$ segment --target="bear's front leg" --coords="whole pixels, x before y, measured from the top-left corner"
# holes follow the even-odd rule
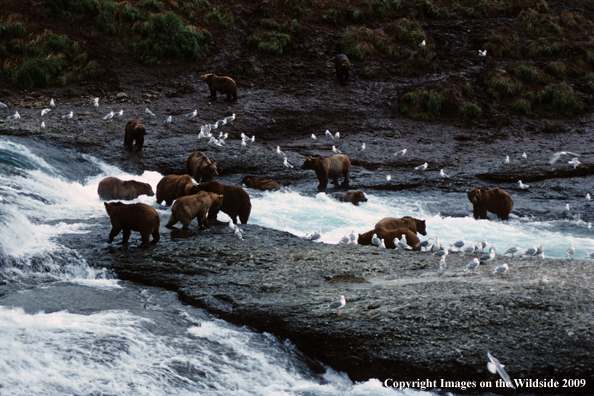
[[[218,98],[217,97],[217,94],[215,89],[211,89],[210,92],[211,92],[210,97],[214,99]]]
[[[127,244],[129,240],[129,238],[131,234],[131,229],[129,228],[124,228],[123,231],[123,235],[122,244]]]
[[[108,243],[112,243],[115,237],[116,236],[120,233],[121,229],[121,228],[112,227],[112,228],[109,235]]]

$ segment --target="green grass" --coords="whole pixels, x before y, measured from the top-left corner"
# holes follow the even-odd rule
[[[57,57],[50,57],[46,59],[42,58],[31,59],[33,58],[26,58],[17,70],[12,74],[12,83],[19,88],[29,90],[38,87],[44,87],[52,85],[57,85],[55,81],[62,70],[62,65],[60,61]]]
[[[523,64],[516,64],[518,65],[513,65],[508,68],[508,71],[515,76],[520,80],[528,84],[533,84],[541,81],[539,70],[529,65]]]
[[[401,55],[399,49],[385,34],[363,27],[356,28],[350,25],[341,38],[340,43],[341,51],[350,58],[356,60],[362,60],[366,57],[376,54],[382,55],[391,58],[399,58]]]
[[[505,98],[509,98],[514,96],[518,94],[522,91],[522,84],[510,76],[505,74],[504,75],[498,74],[493,76],[486,81],[487,86],[489,87],[488,92],[497,99]]]
[[[548,74],[554,77],[561,78],[565,78],[567,72],[566,71],[566,65],[562,62],[550,62],[545,66],[544,71]]]
[[[482,109],[477,105],[473,103],[469,102],[463,102],[458,108],[458,114],[464,118],[473,119],[475,119],[479,117],[482,111]]]
[[[568,85],[556,84],[551,83],[536,93],[528,92],[528,97],[532,103],[533,110],[551,114],[556,114],[562,116],[573,116],[582,113],[584,109],[584,106],[582,101]]]
[[[388,25],[383,29],[389,34],[394,35],[396,39],[411,46],[417,47],[422,41],[426,39],[426,34],[420,25],[418,21],[405,18],[396,20]]]
[[[232,14],[230,11],[225,14],[221,14],[219,10],[214,7],[204,18],[204,23],[208,25],[213,25],[221,27],[226,29],[230,29],[234,23],[234,19]]]
[[[426,120],[439,118],[441,115],[442,108],[449,93],[446,89],[440,92],[433,90],[419,90],[404,94],[400,99],[400,103],[399,107],[401,114],[408,116],[415,119]]]
[[[509,58],[516,59],[520,57],[520,51],[519,38],[518,34],[508,27],[505,27],[494,30],[488,31],[480,38],[481,44],[481,49],[486,50],[490,57],[491,56],[501,58]]]
[[[400,10],[401,6],[401,2],[398,0],[367,0],[366,4],[368,8],[381,17],[386,17],[392,11],[396,11]]]
[[[294,19],[291,23],[285,22],[280,23],[271,19],[264,19],[259,21],[259,28],[255,30],[253,34],[247,38],[247,44],[261,52],[274,55],[280,55],[284,53],[287,47],[292,41],[292,35],[299,33],[301,27],[298,21]]]
[[[41,3],[42,7],[47,15],[58,20],[70,20],[75,14],[98,15],[101,7],[98,0],[43,0]]]
[[[513,103],[512,108],[516,111],[525,115],[527,115],[531,113],[531,109],[532,107],[531,102],[525,99],[518,99],[517,101]]]
[[[163,4],[161,2],[154,0],[145,0],[138,3],[138,7],[140,7],[146,9],[155,13],[159,13],[161,12],[163,8]]]
[[[553,16],[548,14],[542,14],[537,11],[532,9],[521,11],[516,20],[516,24],[524,28],[524,29],[528,35],[537,38],[545,36],[560,36],[563,32],[563,28],[557,23],[557,19]]]

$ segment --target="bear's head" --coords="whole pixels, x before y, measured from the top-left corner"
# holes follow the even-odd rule
[[[190,189],[188,190],[187,194],[190,195],[194,195],[200,192],[201,191],[203,191],[203,188],[199,185],[192,185]]]
[[[138,123],[136,123],[133,128],[134,134],[138,136],[144,135],[148,135],[147,134],[145,127],[142,124]]]
[[[207,82],[205,83],[210,84],[211,82],[214,78],[214,74],[210,73],[201,76],[203,82]]]
[[[203,173],[204,173],[211,176],[217,176],[218,174],[217,169],[216,162],[211,162],[207,164],[206,164],[203,169]]]
[[[366,202],[368,201],[363,192],[359,190],[357,190],[353,192],[353,203]]]
[[[150,184],[146,183],[138,183],[137,186],[137,191],[139,194],[140,195],[144,194],[148,196],[154,196],[154,192]]]
[[[211,206],[210,209],[213,210],[218,210],[222,204],[224,196],[225,195],[220,195],[212,193],[212,194],[214,197],[212,200]]]
[[[415,220],[417,232],[425,236],[427,235],[426,230],[426,225],[425,220],[423,220],[413,219]]]
[[[305,161],[301,168],[301,169],[306,170],[315,170],[318,168],[320,160],[320,156],[315,158],[311,156],[309,156]]]
[[[483,189],[477,188],[475,188],[470,190],[466,190],[467,196],[469,200],[472,204],[475,204],[481,200],[481,194]]]
[[[107,213],[110,214],[117,208],[126,205],[119,201],[115,202],[106,202],[104,203],[106,210]]]

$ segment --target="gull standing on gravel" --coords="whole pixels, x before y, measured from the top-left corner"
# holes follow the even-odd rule
[[[503,161],[503,164],[508,164],[510,163],[510,159],[508,154]]]
[[[471,255],[476,249],[476,245],[475,247],[474,243],[470,242],[471,243],[466,243],[462,250],[463,253]]]
[[[479,257],[479,261],[482,263],[488,264],[495,259],[495,257],[496,253],[494,247],[490,248],[490,249],[488,254],[483,254],[483,255]]]
[[[321,236],[321,228],[319,231],[315,231],[310,234],[306,234],[306,238],[309,240],[313,241],[318,240]]]
[[[447,268],[446,257],[447,256],[444,256],[440,259],[438,267],[438,272],[439,274],[443,274],[444,273],[446,268]]]
[[[50,101],[49,105],[51,108],[55,108],[55,105],[56,107],[53,97]]]
[[[197,109],[194,110],[194,111],[185,115],[186,117],[190,117],[190,119],[192,119],[197,116]]]
[[[92,99],[90,103],[92,103],[95,108],[96,111],[98,111],[99,105],[99,97],[96,97]]]
[[[41,129],[45,129],[46,127],[45,122],[42,121],[41,126],[40,124]]]
[[[447,178],[451,177],[445,173],[443,169],[440,169],[440,177],[442,178],[442,182],[445,178]]]
[[[526,152],[523,152],[522,156],[520,157],[524,160],[528,159],[527,158],[527,156]]]
[[[433,254],[439,257],[444,257],[448,255],[449,253],[449,249],[447,248],[443,249],[440,249]]]
[[[336,309],[337,313],[338,317],[339,316],[342,314],[338,311],[341,309],[346,305],[346,300],[344,295],[342,295],[341,294],[340,299],[341,300],[333,302],[328,305],[328,308],[332,309]]]
[[[47,108],[43,109],[41,111],[41,117],[43,117],[51,111],[51,109]]]
[[[386,175],[387,184],[388,183],[392,182],[391,181],[391,175]]]
[[[1,102],[0,103],[0,108],[8,108],[8,107],[5,103]]]
[[[429,250],[429,251],[434,252],[434,253],[439,251],[440,249],[441,251],[441,246],[439,242],[438,241],[438,237],[437,235],[434,243]]]
[[[485,57],[487,53],[487,50],[478,50],[479,56]]]
[[[465,242],[465,238],[463,237],[462,239],[457,241],[452,244],[452,246],[456,248],[460,251],[460,249],[464,246]]]
[[[280,149],[280,146],[277,146],[276,150],[276,154],[280,157],[286,157],[285,153]]]
[[[346,235],[345,235],[339,240],[339,244],[345,245],[349,243],[350,240],[348,236]]]
[[[570,161],[568,161],[568,164],[571,165],[576,169],[578,165],[582,164],[581,163],[577,157],[575,157]]]
[[[474,271],[480,266],[480,262],[478,258],[474,258],[473,260],[466,265],[467,270],[471,270],[473,275],[475,275],[475,273]]]
[[[591,197],[589,193],[587,193],[585,197],[586,202],[590,202],[591,201]]]
[[[242,230],[238,227],[235,229],[234,236],[237,238],[241,241],[243,240]]]
[[[352,244],[356,244],[356,239],[357,239],[355,234],[354,231],[353,229],[349,235],[349,243]]]
[[[17,111],[12,115],[7,117],[8,120],[13,120],[15,122],[21,118],[21,117],[18,111]]]
[[[512,254],[512,259],[517,251],[518,253],[519,247],[519,245],[515,245],[514,247],[510,247],[504,254],[504,255],[508,254]]]
[[[342,152],[336,148],[334,144],[332,147],[332,152],[335,154],[339,154]]]
[[[572,259],[575,254],[575,247],[573,242],[570,247],[567,249],[566,254],[566,258],[571,259]]]
[[[311,139],[316,140],[317,140],[317,139],[316,135],[312,133],[311,138]]]
[[[416,243],[415,247],[420,247],[422,249],[427,249],[429,247],[431,239],[433,238],[429,238],[429,239],[421,241],[417,244]]]
[[[403,234],[397,245],[402,250],[412,250],[412,247],[409,245],[405,234]],[[445,257],[444,255],[443,257]]]
[[[407,153],[407,149],[403,149],[399,151],[394,154],[394,156],[398,156],[402,157],[403,156]]]
[[[72,119],[73,117],[73,111],[70,111],[69,114],[64,115],[60,118],[65,119],[68,121]]]
[[[326,130],[325,132],[325,136],[333,140],[334,139],[332,134],[331,134],[329,130]]]
[[[289,168],[293,168],[294,166],[289,163],[287,157],[284,157],[283,164],[286,169],[287,167],[286,171],[288,171]]]
[[[539,283],[541,286],[546,287],[549,283],[548,277],[545,275],[540,279]]]
[[[365,142],[364,144],[363,142],[361,146],[358,150],[358,151],[362,151],[361,152],[365,150],[366,146]]]
[[[426,161],[425,163],[414,168],[415,170],[424,171],[428,168],[428,164]]]
[[[555,152],[550,158],[548,163],[551,165],[555,164],[560,158],[561,156],[566,155],[573,155],[574,157],[578,157],[581,155],[579,154],[573,153],[571,152],[562,151],[558,152]]]
[[[382,241],[378,238],[377,234],[373,233],[375,234],[372,235],[371,244],[375,246],[379,246],[381,242]]]
[[[488,352],[487,354],[489,359],[487,366],[488,370],[493,374],[498,373],[502,379],[503,379],[507,386],[513,389],[516,389],[511,380],[503,365],[500,363],[498,359]]]
[[[171,127],[172,123],[172,116],[168,116],[166,120],[165,121],[166,125],[169,127]]]
[[[114,114],[113,110],[112,112],[111,110],[110,113],[109,113],[103,117],[103,120],[111,120],[113,118]]]
[[[147,108],[149,107],[145,108],[145,112],[149,117],[151,116],[155,117],[153,116],[157,116],[149,109]]]
[[[503,276],[504,274],[508,272],[509,268],[508,264],[506,263],[505,263],[501,265],[492,270],[493,273],[499,275]]]
[[[115,113],[118,117],[118,119],[121,119],[124,113],[124,111],[122,108],[119,112]]]
[[[526,184],[523,184],[521,180],[520,180],[517,182],[520,189],[524,190],[529,188],[530,186]]]
[[[535,246],[532,247],[527,249],[523,254],[525,256],[531,257],[536,255],[538,250],[539,249]]]

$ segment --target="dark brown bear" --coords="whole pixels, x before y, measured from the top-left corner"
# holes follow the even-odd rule
[[[259,177],[253,176],[245,176],[241,182],[247,187],[256,189],[264,191],[275,190],[280,190],[281,186],[277,183],[271,180]]]
[[[153,236],[152,244],[156,244],[160,238],[159,230],[160,222],[159,216],[155,209],[148,205],[140,203],[134,204],[126,204],[119,202],[107,202],[104,204],[111,221],[112,227],[108,241],[110,244],[118,234],[123,230],[123,235],[122,244],[127,244],[132,231],[140,231],[142,242],[142,246],[147,246],[149,243],[149,235]]]
[[[216,100],[217,95],[216,93],[217,91],[227,96],[227,100],[237,100],[237,86],[234,80],[229,77],[223,76],[219,77],[214,74],[210,73],[201,76],[203,82],[207,83],[209,87],[210,91],[210,97]]]
[[[141,195],[153,196],[154,194],[153,190],[150,184],[140,182],[132,180],[127,181],[123,181],[115,177],[109,177],[100,181],[97,192],[100,198],[104,200],[113,200],[117,199],[130,200],[134,199]]]
[[[207,213],[211,210],[218,210],[223,200],[223,195],[219,195],[214,193],[202,191],[196,194],[181,197],[176,200],[172,207],[172,213],[168,222],[165,227],[172,228],[178,221],[182,223],[182,229],[187,230],[193,218],[197,218],[199,228],[208,228],[209,224],[207,220]]]
[[[156,197],[157,203],[161,204],[165,199],[166,205],[170,206],[173,202],[176,199],[183,196],[188,195],[191,187],[195,186],[190,175],[167,175],[160,180],[157,186]]]
[[[467,196],[469,200],[473,205],[473,210],[474,218],[488,219],[487,212],[488,211],[495,214],[502,220],[508,220],[513,207],[513,200],[511,196],[503,190],[497,188],[489,190],[482,188],[475,188],[471,190],[466,190]]]
[[[354,206],[359,206],[359,202],[366,202],[368,201],[363,192],[359,190],[354,190],[356,191],[345,193],[334,193],[330,194],[331,197],[336,199],[341,202],[351,202]]]
[[[393,230],[389,230],[383,227],[376,227],[375,229],[358,235],[358,244],[365,245],[370,245],[373,235],[376,234],[379,239],[383,239],[387,249],[395,249],[394,238],[402,239],[402,235],[406,235],[407,244],[412,247],[414,251],[420,251],[421,247],[415,245],[418,245],[420,241],[414,232],[406,228],[398,228]]]
[[[401,218],[386,217],[380,220],[374,227],[383,227],[390,230],[390,229],[407,228],[415,233],[419,233],[422,235],[427,235],[426,230],[426,225],[425,220],[420,220],[409,216],[405,216]]]
[[[213,180],[213,177],[218,175],[217,169],[216,162],[211,162],[207,156],[203,152],[195,151],[188,156],[187,163],[187,170],[189,175],[192,176],[199,184],[202,180],[204,182]]]
[[[132,150],[133,142],[136,141],[136,146],[138,150],[142,150],[144,142],[144,136],[147,135],[146,131],[144,127],[140,122],[135,119],[131,119],[126,125],[125,130],[124,146],[131,150]]]
[[[224,199],[219,209],[228,215],[229,215],[232,220],[236,225],[238,216],[242,224],[247,224],[248,219],[251,211],[251,203],[248,193],[241,187],[233,185],[225,185],[217,181],[209,181],[190,188],[190,195],[196,194],[200,191],[206,191],[215,193],[224,196]],[[218,211],[210,210],[208,216],[208,220],[209,224],[213,224],[216,222]]]
[[[348,58],[345,54],[340,54],[335,57],[334,60],[337,75],[339,80],[342,85],[346,85],[352,66]]]
[[[338,179],[340,175],[344,175],[344,179],[342,186],[347,187],[350,182],[350,168],[351,164],[350,161],[346,155],[337,154],[328,158],[320,156],[321,157],[313,157],[311,156],[306,159],[301,169],[308,170],[306,169],[314,170],[319,181],[318,190],[324,190],[327,186],[329,178],[332,178],[332,184],[338,184]]]

